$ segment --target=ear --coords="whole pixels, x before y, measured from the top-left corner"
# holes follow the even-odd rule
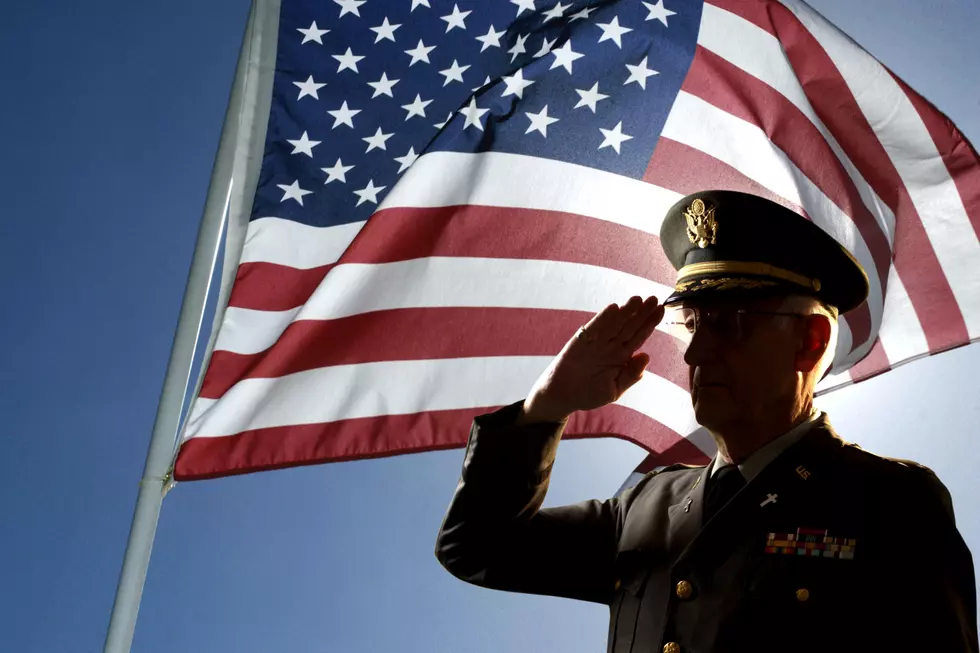
[[[818,364],[827,349],[831,335],[831,325],[830,320],[827,316],[820,314],[812,314],[803,319],[804,326],[800,346],[796,355],[796,370],[802,372],[811,372]]]

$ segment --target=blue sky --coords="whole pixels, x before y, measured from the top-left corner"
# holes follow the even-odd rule
[[[247,0],[81,3],[37,0],[0,6],[0,130],[0,285],[4,299],[0,333],[7,346],[0,368],[0,650],[21,653],[101,651],[140,476],[248,8]],[[401,651],[460,653],[531,651],[573,653],[604,650],[607,613],[601,606],[486,591],[458,582],[439,567],[432,554],[435,534],[455,484],[463,452],[459,450],[280,471],[177,486],[164,505],[133,649],[140,652]],[[935,468],[952,491],[960,525],[973,551],[980,551],[980,456],[974,439],[980,411],[975,371],[980,365],[980,347],[972,346],[915,363],[833,394],[822,401],[842,435],[880,453],[918,460]],[[980,143],[980,6],[967,0],[811,0],[813,5],[948,114],[974,143]],[[631,444],[607,440],[564,443],[547,503],[555,504],[612,494],[643,454]]]

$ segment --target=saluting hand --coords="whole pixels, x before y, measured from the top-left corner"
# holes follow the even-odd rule
[[[568,341],[535,383],[523,405],[523,412],[517,423],[549,421],[562,421],[576,411],[594,409],[613,402],[640,379],[650,359],[646,353],[634,353],[650,336],[663,317],[664,310],[654,295],[644,300],[639,296],[633,296],[621,307],[614,303],[605,307]]]

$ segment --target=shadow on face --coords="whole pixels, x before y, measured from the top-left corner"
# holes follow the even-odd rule
[[[783,411],[796,400],[802,378],[797,368],[797,356],[801,341],[799,316],[778,314],[783,298],[775,298],[728,300],[692,303],[698,310],[700,317],[698,327],[683,357],[688,365],[692,401],[697,421],[708,429],[721,430],[739,424],[759,423],[765,415]]]

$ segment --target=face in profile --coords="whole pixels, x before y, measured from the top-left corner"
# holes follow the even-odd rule
[[[666,317],[686,332],[688,340],[684,358],[689,367],[690,393],[697,421],[708,429],[717,430],[739,422],[744,422],[791,404],[799,382],[798,355],[805,316],[780,312],[781,298],[768,299],[714,300],[685,304]]]

